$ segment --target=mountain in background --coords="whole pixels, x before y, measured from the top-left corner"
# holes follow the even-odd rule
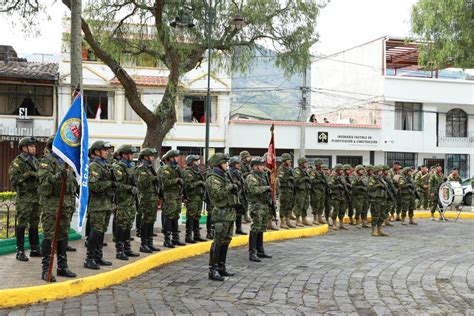
[[[299,120],[301,95],[302,78],[302,74],[297,74],[290,77],[285,77],[283,70],[279,68],[275,65],[274,51],[259,49],[255,49],[255,56],[249,71],[245,74],[237,73],[232,76],[232,97],[231,116],[237,116],[276,120]],[[306,78],[310,78],[309,71]]]

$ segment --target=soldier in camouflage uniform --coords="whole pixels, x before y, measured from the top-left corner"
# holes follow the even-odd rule
[[[333,230],[338,230],[337,219],[339,219],[339,229],[348,229],[344,227],[343,220],[345,215],[346,207],[346,202],[345,185],[345,177],[343,173],[343,166],[340,164],[336,164],[334,168],[335,174],[329,178],[328,185],[330,192],[331,199],[331,203],[333,208],[332,217],[333,226]]]
[[[393,194],[394,198],[391,198],[387,191],[387,197],[385,205],[384,213],[384,218],[385,218],[384,222],[385,226],[393,226],[389,220],[390,209],[391,211],[396,204],[396,200],[397,190],[390,175],[390,167],[387,165],[383,165],[383,179],[387,185],[387,189]]]
[[[128,260],[128,257],[135,257],[140,255],[131,250],[130,239],[130,233],[136,213],[138,201],[139,190],[136,185],[135,176],[135,167],[133,163],[133,155],[137,152],[136,148],[130,145],[121,145],[117,151],[118,161],[113,164],[113,173],[117,188],[115,197],[117,209],[114,217],[116,229],[116,258],[120,260]]]
[[[382,229],[382,225],[384,221],[384,216],[383,211],[385,207],[386,199],[386,187],[383,181],[383,170],[382,166],[378,165],[374,167],[374,173],[369,177],[368,184],[368,190],[371,201],[371,215],[372,219],[371,223],[372,229],[372,236],[378,237],[379,236],[389,236]]]
[[[195,243],[207,240],[201,238],[199,222],[201,215],[202,207],[205,194],[205,182],[199,168],[200,162],[200,156],[196,155],[188,155],[186,158],[186,168],[183,172],[184,184],[184,194],[186,197],[186,230],[185,243]],[[192,237],[194,232],[194,238]]]
[[[179,240],[179,217],[181,212],[184,182],[181,171],[177,163],[176,159],[181,153],[177,150],[169,150],[161,159],[166,163],[160,170],[159,172],[164,198],[162,209],[164,222],[163,225],[163,231],[165,239],[165,246],[169,248],[170,244],[168,242],[171,234],[172,237],[171,244],[175,246],[181,246],[186,244]]]
[[[112,174],[108,168],[107,164],[107,158],[109,157],[111,145],[103,141],[95,141],[90,148],[96,157],[90,164],[89,169],[89,202],[88,209],[91,226],[91,230],[87,246],[87,256],[84,265],[85,268],[97,270],[102,266],[110,266],[112,263],[103,259],[103,251],[102,251],[104,236],[108,222],[106,222],[109,213],[113,208],[111,197],[115,188],[115,183],[112,178]]]
[[[447,181],[451,181],[458,182],[460,184],[462,184],[462,180],[459,174],[459,169],[457,168],[453,168],[452,172],[448,175]]]
[[[397,201],[396,203],[390,212],[390,221],[401,221],[400,213],[401,211],[401,202],[402,204],[401,198],[399,194],[399,190],[398,186],[399,180],[401,176],[401,170],[402,166],[399,162],[395,161],[393,164],[393,168],[391,169],[390,174],[392,178],[392,180],[397,190]],[[394,217],[396,212],[396,218]]]
[[[428,172],[428,168],[424,165],[422,165],[419,172],[417,173],[415,178],[415,182],[417,189],[420,193],[422,198],[419,202],[419,208],[423,207],[426,211],[429,207],[430,198],[429,189],[429,178],[430,176]]]
[[[365,171],[364,166],[358,164],[355,168],[355,176],[352,177],[352,181],[351,185],[353,197],[353,205],[356,211],[355,216],[356,224],[356,228],[360,229],[363,227],[362,224],[363,222],[364,227],[368,227],[367,224],[367,212],[369,203],[368,202],[368,192],[367,188],[368,184],[368,179],[365,175]]]
[[[329,220],[331,217],[331,203],[330,194],[328,184],[325,189],[324,202],[324,213],[326,221],[329,225]],[[323,176],[325,177],[327,185],[328,183],[331,172],[330,168],[326,165],[324,164],[323,163],[321,167],[323,171]]]
[[[325,192],[327,184],[326,179],[323,174],[321,167],[322,163],[322,160],[316,160],[313,168],[310,169],[309,173],[311,181],[310,202],[313,214],[313,225],[326,224],[323,218],[323,214],[325,198]]]
[[[306,216],[306,212],[309,206],[309,197],[311,185],[310,177],[306,170],[308,165],[308,160],[304,157],[300,157],[297,162],[298,166],[293,170],[293,174],[295,185],[295,191],[293,212],[296,217],[296,226],[300,227],[307,226],[311,226],[311,224],[307,221]]]
[[[265,178],[264,171],[264,158],[256,157],[251,160],[252,172],[245,178],[245,191],[246,191],[249,204],[249,211],[252,221],[249,239],[249,261],[260,262],[260,258],[270,258],[272,257],[266,254],[263,247],[263,234],[266,230],[266,221],[269,210],[268,198],[271,191],[271,188]]]
[[[418,225],[414,221],[413,216],[414,218],[414,210],[416,206],[415,201],[415,186],[413,181],[411,177],[412,169],[406,166],[402,171],[402,175],[399,180],[398,185],[402,202],[401,206],[402,216],[402,225],[407,225],[405,219],[408,212],[409,219],[409,224],[414,225]]]
[[[354,225],[356,224],[354,218],[353,219],[354,213],[354,207],[352,201],[352,192],[351,185],[353,177],[352,173],[353,169],[351,165],[346,163],[343,167],[345,179],[346,187],[348,194],[348,196],[346,196],[346,203],[348,212],[349,222],[350,225]]]
[[[68,266],[66,253],[68,236],[70,225],[70,213],[75,207],[75,196],[77,188],[77,184],[74,173],[71,169],[66,169],[66,164],[62,159],[52,152],[53,135],[47,141],[44,157],[38,162],[38,186],[39,204],[41,212],[41,220],[44,237],[42,244],[42,279],[47,281],[51,250],[54,234],[57,210],[59,203],[62,180],[66,178],[66,183],[57,240],[57,275],[67,277],[76,277],[76,274],[71,271]],[[56,282],[55,278],[52,274],[50,282]]]
[[[37,178],[36,144],[39,142],[33,137],[25,137],[20,140],[18,146],[21,152],[11,163],[9,167],[9,175],[11,183],[16,193],[16,212],[17,222],[15,230],[16,240],[16,259],[20,261],[27,261],[29,260],[24,251],[24,243],[25,231],[27,227],[30,246],[30,257],[41,257],[41,250],[39,244],[38,229],[40,214],[37,191],[38,187]]]
[[[241,172],[240,171],[241,166],[240,165],[240,158],[237,156],[230,158],[229,163],[229,168],[227,173],[232,183],[237,185],[239,187],[238,194],[238,202],[235,208],[236,214],[236,219],[235,224],[236,228],[235,233],[239,235],[247,235],[242,229],[242,218],[245,214],[245,211],[243,203],[244,197],[244,180]]]
[[[294,204],[294,178],[292,172],[292,159],[291,155],[287,153],[283,153],[281,157],[282,163],[279,167],[277,171],[277,184],[280,207],[279,213],[280,217],[281,228],[284,229],[295,228],[295,226],[291,223],[290,219],[290,215],[292,211]]]
[[[228,156],[222,153],[216,153],[210,159],[210,163],[213,167],[206,180],[206,186],[212,206],[212,217],[214,229],[214,239],[210,249],[209,264],[209,279],[217,281],[223,281],[225,276],[233,276],[234,274],[226,270],[226,259],[229,245],[232,239],[233,233],[233,226],[235,219],[235,206],[237,203],[237,193],[239,188],[236,184],[232,184],[226,174],[228,167]]]
[[[436,211],[437,207],[439,212],[439,199],[438,194],[440,185],[444,182],[446,181],[446,179],[443,174],[442,168],[439,164],[436,167],[436,172],[431,175],[429,184],[430,186],[430,190],[432,201],[431,216],[432,220],[435,220],[434,215]]]
[[[243,151],[239,153],[240,161],[240,171],[242,174],[243,179],[245,180],[246,176],[251,172],[251,165],[250,167],[251,156],[249,152],[247,151]],[[245,213],[244,218],[244,219],[246,223],[250,223],[252,221],[251,220],[248,214],[248,204],[246,200],[245,193],[244,191],[243,198],[243,205]]]
[[[161,250],[153,245],[153,230],[157,217],[160,189],[159,178],[153,167],[153,164],[158,154],[157,150],[154,148],[143,148],[139,154],[140,163],[135,171],[135,179],[136,185],[139,191],[139,202],[138,209],[141,216],[140,220],[141,224],[140,226],[141,232],[140,234],[141,240],[140,252],[147,253],[151,253],[154,251],[159,251]],[[172,246],[169,239],[164,241],[170,245],[167,246]]]

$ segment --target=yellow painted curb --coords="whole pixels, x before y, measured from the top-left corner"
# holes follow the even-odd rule
[[[150,270],[164,265],[173,262],[203,254],[208,252],[210,247],[211,242],[206,242],[198,243],[157,253],[111,271],[73,280],[37,286],[0,290],[0,308],[9,308],[18,306],[50,301],[72,297],[121,283],[144,273]],[[264,241],[273,241],[322,235],[328,232],[328,225],[290,230],[275,231],[264,233]],[[230,247],[234,247],[243,246],[248,244],[248,236],[233,237]]]
[[[429,211],[417,211],[415,210],[414,214],[414,218],[417,219],[430,219],[431,217],[431,212]],[[474,213],[469,211],[465,211],[467,212],[461,212],[460,216],[458,217],[461,219],[474,219]],[[457,217],[457,212],[451,211],[449,211],[445,213],[445,218],[454,219],[458,218]],[[350,218],[346,217],[344,219],[344,223],[348,224],[349,223],[349,219]],[[435,218],[438,218],[439,216],[438,210],[435,214]],[[367,216],[369,217],[367,219],[369,223],[371,220],[371,216]]]

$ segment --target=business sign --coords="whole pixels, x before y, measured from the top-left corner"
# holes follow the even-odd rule
[[[350,144],[353,145],[376,145],[378,144],[378,140],[373,137],[374,136],[364,135],[336,135],[335,137],[330,139],[332,143]]]
[[[318,143],[328,143],[329,137],[329,136],[328,132],[318,132]]]

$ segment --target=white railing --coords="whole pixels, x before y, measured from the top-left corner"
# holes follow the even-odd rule
[[[438,147],[453,147],[462,148],[460,147],[469,148],[474,148],[474,132],[468,132],[467,137],[452,137],[444,136],[447,134],[443,130],[443,132],[438,133],[443,136],[438,136]]]

